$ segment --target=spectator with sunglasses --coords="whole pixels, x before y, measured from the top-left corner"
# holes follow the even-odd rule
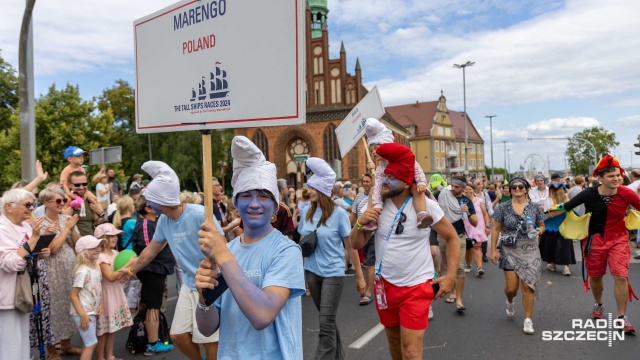
[[[383,205],[381,214],[375,207],[367,207],[358,218],[351,234],[351,239],[355,248],[362,248],[372,234],[363,226],[376,220],[378,226],[375,236],[375,278],[376,306],[381,323],[385,328],[392,359],[422,359],[423,341],[425,331],[428,326],[428,314],[432,299],[444,296],[453,288],[455,269],[459,256],[456,232],[436,202],[431,200],[423,193],[415,196],[425,196],[426,209],[434,219],[431,228],[419,228],[418,213],[415,211],[411,188],[414,183],[415,169],[415,156],[408,147],[395,143],[386,143],[378,146],[377,153],[388,161],[384,171],[381,186]],[[428,238],[433,227],[447,242],[449,268],[446,276],[434,280],[435,274]],[[439,284],[440,290],[436,292],[433,284]]]
[[[317,235],[317,241],[315,249],[311,255],[307,257],[304,265],[305,276],[312,299],[319,313],[320,325],[319,340],[314,359],[343,359],[345,355],[341,338],[336,322],[337,310],[342,294],[345,273],[344,250],[349,251],[356,273],[356,285],[361,297],[364,295],[365,283],[357,252],[352,248],[349,237],[351,228],[348,215],[345,209],[336,205],[332,197],[332,189],[335,182],[336,174],[324,160],[313,157],[307,160],[306,165],[314,174],[307,181],[310,197],[311,205],[302,211],[298,231],[303,237],[315,231]]]
[[[94,225],[107,221],[103,217],[101,206],[96,202],[94,205],[89,199],[92,195],[95,200],[94,194],[89,195],[87,188],[88,183],[87,178],[84,172],[76,171],[70,174],[67,183],[71,185],[74,189],[74,194],[75,198],[70,203],[70,207],[64,210],[64,214],[69,215],[78,215],[78,221],[77,225],[80,232],[81,236],[93,235],[94,231]]]
[[[80,173],[85,174],[83,195],[79,195],[84,199],[88,200],[87,205],[91,206],[91,211],[96,214],[96,221],[98,216],[103,214],[104,210],[100,205],[97,198],[87,187],[88,183],[86,179],[86,172],[82,166],[84,162],[84,156],[87,152],[75,146],[70,146],[63,151],[63,156],[69,163],[63,170],[60,175],[60,182],[66,195],[71,202],[75,198],[77,187],[74,187],[70,180],[69,180],[72,173]],[[98,174],[95,175],[93,181],[97,183],[97,178]],[[91,232],[83,235],[93,235],[93,229]]]
[[[49,247],[51,251],[51,257],[45,260],[47,267],[50,296],[49,302],[51,314],[51,323],[56,341],[61,341],[62,355],[80,355],[81,349],[72,346],[69,339],[79,331],[69,313],[69,295],[73,286],[73,270],[76,259],[74,248],[76,242],[81,236],[76,224],[78,219],[77,215],[70,216],[63,214],[68,200],[61,188],[56,189],[46,189],[41,191],[39,196],[45,207],[45,215],[42,225],[43,233],[53,233],[58,234]],[[47,344],[47,350],[50,359],[59,359],[54,344]]]

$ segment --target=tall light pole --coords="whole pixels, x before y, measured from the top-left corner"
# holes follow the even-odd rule
[[[22,179],[32,180],[35,176],[35,169],[36,153],[34,88],[33,53],[33,36],[32,17],[35,0],[27,0],[22,21],[19,40],[19,79],[18,86],[20,117],[20,138],[21,160],[21,171]]]
[[[507,169],[507,158],[506,145],[507,141],[502,141],[504,146],[504,167],[505,171],[504,180],[507,180],[507,174],[508,176]]]
[[[456,64],[453,65],[454,68],[463,68],[463,92],[464,114],[464,126],[465,148],[465,165],[464,174],[468,176],[468,166],[469,162],[468,157],[468,134],[467,123],[468,117],[467,119],[466,104],[466,84],[465,69],[469,66],[474,66],[475,62],[468,61],[462,65]]]
[[[510,174],[510,155],[511,149],[507,149],[507,173]]]
[[[493,154],[493,150],[492,131],[492,118],[498,116],[496,115],[488,115],[484,117],[491,119],[490,120],[490,132],[491,160],[491,174],[493,177],[494,173],[494,169]]]

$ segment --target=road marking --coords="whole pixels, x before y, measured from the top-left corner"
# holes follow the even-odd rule
[[[384,331],[384,326],[379,323],[357,340],[348,346],[349,348],[360,349],[375,337],[381,332]]]

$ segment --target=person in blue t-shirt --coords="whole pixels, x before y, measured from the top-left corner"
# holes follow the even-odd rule
[[[195,314],[198,295],[195,284],[195,274],[200,262],[205,258],[198,242],[198,232],[205,220],[204,206],[193,204],[181,204],[179,199],[180,191],[180,183],[176,174],[167,164],[157,161],[148,161],[142,165],[142,169],[154,178],[146,189],[144,195],[147,201],[147,205],[157,214],[163,214],[159,217],[153,238],[137,259],[121,270],[120,282],[125,281],[149,264],[161,251],[167,242],[178,265],[183,271],[183,280],[170,329],[171,339],[178,348],[188,359],[202,359],[199,343],[204,346],[207,359],[215,359],[218,352],[218,333],[205,335],[199,332],[195,322]],[[216,220],[215,225],[218,231],[223,232]],[[154,350],[148,347],[149,352]]]
[[[314,174],[307,182],[309,188],[311,205],[301,213],[298,232],[303,236],[317,230],[317,241],[315,249],[307,259],[304,266],[305,270],[305,275],[313,301],[319,312],[320,324],[319,339],[315,359],[343,359],[345,355],[336,321],[337,311],[343,289],[345,272],[344,251],[348,250],[356,272],[356,284],[360,297],[364,296],[365,282],[357,251],[352,248],[349,236],[351,227],[347,211],[335,204],[331,197],[336,174],[324,160],[312,157],[307,160],[306,165]]]
[[[302,347],[302,323],[301,296],[305,291],[304,275],[302,265],[302,256],[300,247],[271,225],[271,218],[278,210],[278,191],[275,165],[267,161],[261,151],[247,137],[237,136],[232,140],[231,149],[234,173],[232,179],[233,194],[232,201],[238,210],[244,226],[244,233],[227,244],[224,235],[209,224],[203,224],[199,233],[202,252],[207,255],[196,274],[196,286],[199,291],[196,319],[199,331],[207,336],[220,328],[220,344],[217,359],[274,359],[301,360],[303,356]],[[219,269],[229,287],[212,305],[206,306],[202,289],[215,289]]]

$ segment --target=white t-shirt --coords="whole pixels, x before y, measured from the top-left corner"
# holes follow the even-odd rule
[[[105,202],[110,203],[110,191],[108,191],[108,183],[106,184],[98,183],[96,186],[96,195],[98,202],[102,202],[107,201]],[[100,195],[100,191],[106,191],[104,195]]]
[[[547,198],[549,198],[549,190],[546,186],[544,190],[541,190],[536,186],[529,190],[529,197],[531,198],[531,202],[537,204],[541,206],[546,210],[550,207],[547,202]]]
[[[398,221],[392,225],[394,217],[398,210],[391,199],[387,199],[384,203],[382,212],[378,220],[378,228],[375,235],[375,255],[379,262],[382,254],[382,265],[381,274],[384,279],[396,286],[412,286],[423,283],[433,278],[435,273],[432,256],[431,256],[429,239],[431,228],[417,229],[417,215],[413,205],[413,201],[409,200],[403,211],[406,216],[406,221],[401,224],[405,227],[402,234],[395,235]],[[437,203],[427,198],[427,211],[433,216],[433,224],[437,223],[444,217],[444,213]],[[389,241],[383,254],[384,245],[391,226],[393,227]]]
[[[637,180],[626,186],[635,192],[637,192],[640,185],[640,180]]]
[[[87,315],[97,315],[98,306],[101,302],[102,288],[102,282],[101,284],[102,277],[101,270],[87,267],[88,266],[81,266],[74,275],[73,283],[73,287],[81,288],[78,296],[81,304],[84,310]],[[78,315],[72,303],[70,306],[70,315]]]

